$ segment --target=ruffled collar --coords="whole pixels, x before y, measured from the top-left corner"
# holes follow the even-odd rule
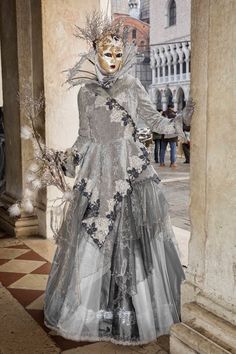
[[[119,70],[113,75],[105,75],[102,71],[97,60],[97,56],[95,50],[93,49],[86,53],[80,54],[80,59],[73,67],[68,70],[66,70],[67,74],[67,78],[66,82],[72,87],[74,86],[81,85],[87,82],[94,82],[99,83],[102,87],[107,88],[111,87],[117,80],[130,70],[136,61],[136,51],[135,47],[132,43],[131,45],[126,45],[124,49],[123,60],[123,64],[120,70]]]

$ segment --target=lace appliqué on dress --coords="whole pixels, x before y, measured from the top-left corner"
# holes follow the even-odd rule
[[[110,113],[110,121],[121,124],[124,128],[124,137],[133,139],[140,152],[139,154],[135,155],[127,156],[128,160],[127,170],[125,172],[124,179],[115,180],[115,186],[112,198],[107,200],[107,212],[100,214],[100,200],[98,197],[98,192],[96,195],[96,189],[92,181],[85,179],[81,179],[74,187],[74,189],[82,193],[82,195],[88,198],[89,202],[82,224],[85,228],[88,234],[100,248],[102,247],[108,235],[112,230],[117,216],[117,207],[122,201],[127,194],[132,192],[131,182],[139,176],[142,171],[146,169],[150,162],[148,158],[148,153],[144,145],[137,140],[136,139],[136,127],[132,118],[122,105],[120,105],[114,98],[110,97],[96,96],[95,107],[105,107]]]

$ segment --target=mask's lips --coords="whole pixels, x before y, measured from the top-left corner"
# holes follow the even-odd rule
[[[115,65],[110,65],[110,68],[115,69]]]

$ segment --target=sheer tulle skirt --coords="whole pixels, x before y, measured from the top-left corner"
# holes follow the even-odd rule
[[[69,210],[61,231],[63,236],[60,241],[54,259],[46,290],[45,307],[45,324],[66,338],[78,341],[86,340],[93,341],[103,340],[123,344],[141,344],[154,340],[159,336],[168,333],[171,325],[179,321],[180,295],[180,285],[184,277],[177,250],[173,233],[168,214],[167,203],[156,179],[143,180],[139,179],[133,185],[132,193],[125,197],[120,205],[113,229],[103,246],[99,248],[81,226],[81,221],[86,214],[87,202],[85,198],[79,194]]]

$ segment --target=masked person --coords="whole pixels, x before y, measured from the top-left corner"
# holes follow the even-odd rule
[[[76,177],[72,197],[57,239],[58,245],[52,265],[45,296],[45,324],[63,337],[77,341],[110,341],[121,344],[140,344],[149,342],[168,332],[171,325],[180,320],[180,285],[184,277],[176,246],[175,239],[170,222],[167,203],[159,186],[160,179],[150,164],[145,146],[136,139],[136,122],[140,116],[151,130],[160,134],[180,134],[183,121],[188,124],[193,110],[190,102],[186,111],[172,120],[162,117],[152,105],[148,95],[138,80],[127,74],[135,59],[135,49],[126,43],[122,26],[108,25],[105,20],[102,26],[97,14],[88,20],[87,27],[79,30],[80,36],[91,42],[91,50],[69,72],[68,80],[72,85],[83,84],[78,93],[78,103],[80,123],[78,138],[65,159],[64,170],[67,175]],[[82,69],[86,59],[94,65],[95,72]],[[80,167],[77,173],[75,169],[79,163]]]

